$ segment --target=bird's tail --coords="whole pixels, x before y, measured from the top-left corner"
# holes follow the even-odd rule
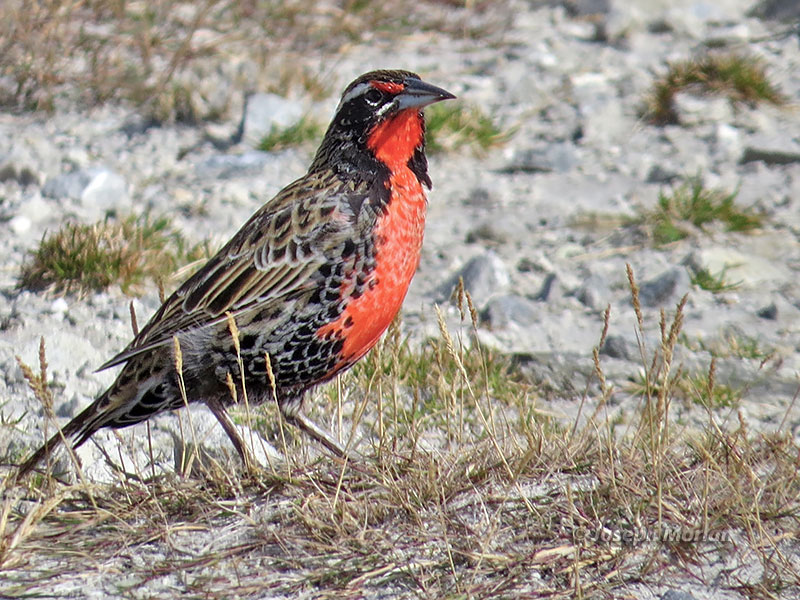
[[[102,420],[97,417],[101,415],[100,408],[104,398],[102,395],[53,436],[24,462],[20,465],[9,483],[19,482],[29,473],[44,461],[65,441],[75,449],[85,442],[91,435],[101,427]]]

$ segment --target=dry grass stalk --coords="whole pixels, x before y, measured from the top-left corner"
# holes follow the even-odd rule
[[[235,468],[209,470],[200,477],[162,477],[145,484],[133,478],[102,491],[103,512],[73,495],[26,532],[5,556],[12,561],[39,556],[44,541],[76,573],[83,567],[69,560],[68,548],[84,543],[89,534],[103,538],[102,550],[88,547],[88,554],[168,539],[175,545],[183,534],[217,539],[227,526],[235,527],[237,543],[209,542],[208,550],[188,558],[169,554],[147,567],[146,577],[155,577],[181,569],[196,576],[211,597],[264,593],[300,594],[310,584],[339,597],[353,597],[391,588],[440,598],[457,593],[470,598],[502,593],[510,596],[545,595],[557,598],[615,596],[629,582],[657,581],[660,573],[683,577],[707,556],[751,554],[781,586],[800,585],[793,566],[792,537],[800,532],[800,448],[788,435],[751,433],[742,417],[736,430],[725,429],[710,405],[705,405],[709,424],[699,431],[676,429],[670,407],[681,369],[673,363],[685,305],[682,301],[671,318],[665,313],[652,328],[660,332],[660,343],[647,355],[644,348],[646,317],[639,307],[644,373],[640,411],[618,418],[607,401],[613,384],[604,372],[600,353],[594,353],[592,378],[601,384],[584,392],[586,404],[595,408],[585,424],[562,423],[531,406],[527,388],[513,385],[513,376],[497,366],[500,358],[474,341],[450,333],[439,310],[440,335],[421,350],[411,350],[395,325],[381,348],[323,394],[338,394],[343,404],[319,402],[313,406],[331,418],[337,410],[345,428],[363,433],[374,427],[379,438],[375,455],[344,466],[329,460],[298,461],[290,474],[248,473]],[[202,574],[213,565],[236,565],[237,578],[223,583]],[[728,580],[720,586],[766,597],[762,583]],[[377,415],[376,392],[394,389],[395,401],[380,405],[386,416]],[[6,530],[20,526],[25,518],[10,508],[4,518]],[[714,362],[704,385],[709,394],[719,385]],[[268,557],[280,566],[265,580],[263,564]],[[473,321],[469,295],[463,295],[462,315]],[[605,339],[611,312],[607,312],[600,343]],[[628,272],[637,311],[633,269]],[[465,324],[465,333],[475,334],[475,321]],[[80,531],[64,523],[83,522]]]

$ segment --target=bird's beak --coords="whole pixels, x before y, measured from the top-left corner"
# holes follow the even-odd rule
[[[413,108],[421,108],[430,104],[445,100],[457,98],[456,96],[441,88],[432,85],[418,79],[409,77],[404,82],[405,88],[395,99],[397,110],[403,110]]]

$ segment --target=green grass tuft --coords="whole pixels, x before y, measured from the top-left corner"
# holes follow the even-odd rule
[[[126,294],[136,293],[147,279],[162,282],[181,266],[208,256],[208,249],[203,245],[189,246],[181,234],[174,230],[166,218],[151,218],[146,215],[142,217],[131,216],[119,222],[109,219],[91,225],[68,223],[56,232],[45,235],[37,248],[23,266],[19,281],[19,287],[36,291],[47,290],[65,294],[70,293],[82,294],[104,290],[118,284]]]
[[[275,151],[304,144],[308,142],[318,142],[322,137],[324,133],[324,127],[311,119],[303,117],[297,123],[285,128],[274,128],[259,142],[258,149],[264,151]]]
[[[512,407],[525,416],[533,403],[530,399],[531,386],[513,365],[511,356],[472,342],[441,336],[429,339],[417,348],[401,335],[399,322],[395,322],[381,343],[343,377],[343,383],[350,389],[364,390],[357,395],[365,405],[379,407],[381,415],[379,430],[382,441],[389,438],[414,439],[419,433],[432,428],[444,432],[447,439],[461,438],[465,431],[479,427],[481,416],[477,404],[490,401],[496,407]],[[339,389],[330,386],[327,390],[331,406],[337,404]]]
[[[481,155],[491,148],[503,145],[516,133],[513,129],[503,130],[487,115],[477,108],[467,108],[460,104],[435,104],[426,111],[427,121],[426,137],[427,149],[432,152],[453,151],[467,146],[476,154]]]
[[[687,375],[680,381],[679,386],[685,394],[687,399],[696,404],[711,410],[715,409],[737,407],[742,401],[742,390],[712,381],[710,386],[708,374]]]
[[[681,338],[681,343],[693,351],[705,351],[715,358],[738,358],[763,361],[775,354],[775,348],[764,347],[762,341],[755,337],[746,335],[737,331],[728,331],[718,337],[707,340],[700,338],[692,340],[685,336]]]
[[[729,192],[718,189],[706,189],[699,177],[692,177],[669,193],[660,192],[657,209],[643,215],[638,221],[649,225],[650,233],[656,245],[668,244],[689,237],[693,230],[702,230],[710,224],[717,222],[722,224],[726,231],[737,232],[750,231],[763,225],[763,217],[749,209],[739,208],[735,203],[737,192]]]
[[[674,100],[677,93],[688,91],[725,96],[734,104],[744,103],[754,105],[761,102],[777,105],[786,104],[786,99],[776,86],[768,79],[762,61],[755,57],[734,54],[718,55],[712,54],[701,58],[683,61],[671,64],[666,75],[655,82],[651,91],[647,98],[644,116],[650,123],[661,126],[680,123]]]
[[[725,279],[727,268],[722,269],[720,273],[712,273],[706,268],[700,268],[692,269],[691,278],[691,283],[704,290],[714,293],[733,291],[741,286],[741,282],[730,282]]]

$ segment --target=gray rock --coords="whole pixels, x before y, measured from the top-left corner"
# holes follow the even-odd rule
[[[586,17],[605,14],[609,12],[611,3],[610,0],[565,0],[562,4],[570,16]]]
[[[465,290],[471,295],[474,304],[478,307],[483,307],[490,298],[506,289],[510,282],[509,272],[502,260],[494,252],[487,252],[471,258],[461,269],[448,279],[444,285],[440,286],[437,297],[438,301],[445,301],[449,299],[458,284],[459,278],[463,280]]]
[[[746,147],[740,160],[742,164],[759,161],[763,162],[768,165],[786,165],[800,162],[800,152],[794,152],[777,149],[766,148]]]
[[[81,194],[80,201],[83,206],[104,213],[114,210],[124,204],[127,197],[127,183],[123,177],[109,170],[102,169],[91,179]],[[101,213],[98,217],[102,217]]]
[[[800,17],[800,4],[795,0],[762,0],[747,14],[763,19],[769,19],[790,22],[797,21]]]
[[[125,202],[127,195],[127,184],[124,178],[118,174],[104,167],[92,167],[70,173],[62,174],[48,180],[42,188],[43,196],[55,199],[70,199],[78,201],[85,207],[102,211],[111,210]]]
[[[612,295],[605,279],[596,275],[590,275],[584,282],[575,292],[575,297],[583,304],[589,308],[594,309],[605,308],[611,301]]]
[[[522,273],[535,272],[542,270],[539,264],[532,260],[528,257],[522,257],[518,262],[516,266],[517,270]]]
[[[32,222],[30,218],[24,215],[18,215],[9,220],[9,226],[14,233],[18,235],[22,235],[28,232],[32,226]]]
[[[39,179],[34,168],[15,159],[13,153],[0,158],[0,182],[11,181],[15,181],[21,185],[25,186],[38,183]]]
[[[768,305],[760,309],[756,313],[758,317],[768,320],[776,320],[778,316],[778,309],[776,304],[773,302]]]
[[[553,273],[548,273],[545,278],[538,293],[534,296],[535,300],[544,302],[548,300],[554,288],[554,285],[557,281],[557,276]]]
[[[735,161],[742,153],[742,136],[739,129],[726,123],[717,123],[714,130],[713,139],[716,150],[727,160]]]
[[[662,184],[671,183],[681,176],[675,171],[667,168],[660,164],[657,164],[652,166],[647,175],[646,182],[649,183],[655,183]]]
[[[222,154],[213,156],[200,162],[196,167],[197,176],[212,179],[228,179],[236,177],[252,175],[260,173],[272,157],[270,153],[254,150],[237,155]]]
[[[120,131],[127,135],[128,137],[132,137],[136,135],[145,133],[150,128],[158,125],[158,123],[154,117],[145,115],[138,113],[131,113],[124,121],[120,127]]]
[[[622,336],[610,334],[606,338],[605,342],[600,349],[600,353],[611,358],[632,361],[634,357],[632,346],[627,339]]]
[[[468,243],[480,243],[498,245],[506,243],[509,238],[508,234],[497,226],[497,224],[490,222],[486,222],[471,230],[466,234],[465,241]]]
[[[490,193],[487,189],[480,187],[472,189],[462,203],[467,206],[478,207],[490,207],[492,200]]]
[[[719,2],[692,1],[685,4],[680,4],[673,2],[667,3],[669,7],[665,14],[666,21],[671,22],[676,32],[683,32],[697,39],[701,39],[706,31],[707,23],[712,22],[724,22],[734,17],[733,12],[730,5]]]
[[[791,276],[790,272],[782,261],[776,261],[770,255],[764,256],[765,248],[758,248],[761,252],[756,251],[748,244],[749,240],[743,240],[737,247],[717,246],[710,246],[694,252],[683,261],[693,271],[705,269],[715,276],[723,276],[724,280],[740,287],[756,289],[771,282],[788,280]],[[777,242],[779,249],[784,242]]]
[[[87,186],[96,173],[94,169],[86,169],[56,176],[47,180],[42,189],[43,196],[55,199],[63,199],[67,198],[75,200],[79,200],[83,191]]]
[[[55,411],[56,416],[63,418],[68,418],[70,419],[76,416],[78,408],[86,404],[87,403],[76,394],[68,401],[59,404]]]
[[[605,19],[605,28],[606,34],[610,40],[618,40],[623,39],[641,31],[645,28],[645,23],[653,21],[656,15],[647,15],[645,10],[635,3],[627,2],[613,2],[610,10]]]
[[[656,307],[664,304],[672,299],[680,296],[689,291],[691,283],[686,269],[682,268],[673,268],[655,277],[644,282],[640,285],[639,294],[640,301],[643,306],[650,307]]]
[[[491,299],[481,315],[481,319],[490,325],[493,329],[506,328],[512,326],[526,326],[535,321],[538,315],[542,312],[533,301],[521,296],[510,294]]]
[[[710,96],[697,96],[691,93],[679,93],[674,96],[674,106],[681,125],[688,127],[710,122],[719,123],[727,123],[733,119],[733,107],[727,98]]]
[[[587,379],[594,376],[594,365],[590,357],[560,352],[520,352],[512,355],[512,364],[525,378],[534,382],[549,391],[555,391],[566,396],[578,396],[583,393]]]
[[[669,590],[660,596],[660,600],[697,600],[695,596],[688,592],[681,590]]]
[[[284,129],[298,122],[303,114],[303,108],[299,103],[274,94],[262,93],[255,93],[248,98],[243,119],[243,142],[253,148],[257,148],[263,138],[275,129]]]
[[[575,145],[569,142],[552,144],[544,148],[523,150],[514,156],[508,165],[500,171],[506,173],[566,172],[572,170],[578,163],[578,159]]]

